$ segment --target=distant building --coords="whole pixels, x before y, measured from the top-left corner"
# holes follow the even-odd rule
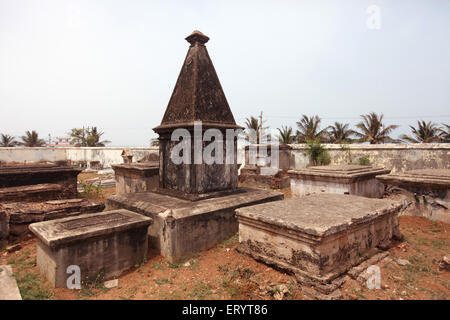
[[[70,143],[71,138],[65,138],[67,137],[62,138],[60,137],[56,137],[58,138],[54,139],[52,143],[47,144],[48,147],[73,147],[74,145]]]

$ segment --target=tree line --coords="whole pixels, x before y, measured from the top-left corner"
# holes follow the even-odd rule
[[[361,115],[361,121],[356,124],[356,130],[353,130],[348,123],[334,122],[334,124],[325,128],[321,128],[321,118],[317,115],[312,116],[302,115],[301,119],[296,123],[297,129],[295,134],[292,127],[284,126],[277,128],[279,133],[276,137],[280,143],[284,144],[301,143],[306,143],[310,141],[317,141],[321,143],[330,143],[334,144],[349,143],[360,143],[367,142],[371,144],[390,143],[434,143],[441,142],[446,143],[450,142],[450,126],[446,124],[439,125],[431,121],[427,122],[423,120],[417,121],[417,127],[410,125],[411,135],[404,134],[396,139],[391,137],[392,131],[399,127],[397,124],[385,125],[383,121],[383,114],[372,113]],[[251,116],[250,118],[246,118],[246,124],[247,128],[258,132],[257,143],[260,143],[260,139],[265,138],[268,142],[272,137],[264,131],[268,127],[263,127],[263,123],[255,117]]]
[[[71,139],[71,144],[77,147],[104,147],[107,143],[111,142],[107,140],[101,140],[101,136],[105,133],[98,130],[94,125],[93,127],[73,128],[68,134]],[[24,136],[19,137],[21,141],[17,141],[16,137],[6,134],[0,134],[0,147],[13,147],[17,146],[34,147],[42,147],[47,145],[46,140],[39,138],[38,133],[34,130],[30,131],[26,131]]]

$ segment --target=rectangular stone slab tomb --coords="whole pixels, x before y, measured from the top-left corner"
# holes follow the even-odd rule
[[[330,193],[355,195],[373,198],[381,198],[384,192],[384,185],[375,179],[377,175],[389,173],[390,170],[382,168],[376,168],[371,166],[353,165],[331,165],[327,166],[320,166],[310,167],[300,170],[289,170],[288,172],[291,179],[291,190],[293,195],[298,196],[302,196],[315,193]]]
[[[283,194],[277,191],[240,188],[240,193],[196,201],[188,200],[151,192],[131,193],[124,195],[115,195],[108,198],[106,202],[107,210],[122,208],[136,212],[152,218],[155,222],[149,229],[149,246],[158,251],[171,262],[183,260],[202,250],[208,249],[237,232],[238,225],[234,215],[234,210],[239,207],[283,199]]]
[[[342,283],[342,278],[349,269],[379,252],[379,248],[387,248],[393,239],[401,238],[398,227],[398,215],[402,204],[383,199],[373,199],[351,195],[321,194],[268,203],[237,209],[236,214],[239,224],[239,251],[268,264],[295,274],[302,286],[303,291],[308,295],[322,298],[339,295],[339,287]]]
[[[133,163],[112,165],[115,174],[116,186],[116,194],[152,191],[156,190],[159,185],[159,162],[149,162],[145,163]]]
[[[66,287],[68,277],[73,273],[67,273],[68,267],[72,265],[80,267],[82,281],[95,279],[101,273],[107,278],[118,276],[125,270],[146,259],[147,251],[147,228],[153,222],[151,218],[125,210],[116,210],[105,212],[78,216],[31,224],[29,228],[38,237],[37,252],[37,264],[41,271],[54,287]]]
[[[9,166],[0,167],[0,188],[4,197],[9,197],[2,200],[15,201],[13,200],[21,201],[26,200],[30,201],[39,200],[49,200],[55,197],[55,193],[59,198],[70,198],[78,196],[77,187],[77,175],[83,170],[66,165],[50,164],[41,164],[37,165]],[[31,186],[33,185],[49,186],[49,192],[40,192],[23,189],[19,191],[17,199],[12,195],[8,195],[8,188],[12,187]],[[59,189],[54,189],[55,185],[59,185]],[[14,188],[10,190],[15,191]]]
[[[450,169],[421,169],[419,170],[414,170],[377,176],[377,180],[387,185],[401,188],[413,204],[405,213],[409,215],[417,215],[444,222],[450,224]]]

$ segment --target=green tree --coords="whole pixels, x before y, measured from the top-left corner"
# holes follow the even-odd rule
[[[15,141],[15,136],[11,136],[7,134],[1,134],[0,139],[0,147],[13,147],[19,144],[17,143],[19,142]]]
[[[104,147],[107,143],[111,142],[107,140],[100,140],[104,132],[98,131],[97,127],[93,127],[81,128],[74,128],[68,133],[71,138],[72,136],[71,143],[78,147]]]
[[[450,125],[444,124],[443,123],[443,127],[439,129],[440,133],[441,141],[447,143],[449,143],[450,141]]]
[[[306,142],[307,146],[306,153],[309,157],[311,162],[314,166],[321,165],[327,165],[331,163],[331,158],[328,152],[322,145],[319,139],[315,139],[313,140],[307,140]]]
[[[246,118],[245,125],[247,127],[244,133],[244,136],[247,141],[254,142],[250,140],[252,140],[256,138],[256,143],[260,145],[261,141],[267,141],[270,139],[270,135],[266,133],[266,131],[265,130],[269,127],[263,127],[263,125],[265,121],[262,121],[255,117],[251,116],[250,118]]]
[[[412,143],[428,143],[437,142],[441,140],[441,135],[440,128],[434,123],[430,122],[426,122],[422,120],[423,121],[417,121],[418,127],[416,128],[410,125],[411,131],[414,136],[410,136],[403,134],[400,138],[404,141]]]
[[[328,127],[327,134],[328,142],[335,144],[346,143],[350,143],[353,141],[352,137],[355,133],[353,130],[349,129],[349,125],[348,123],[344,124],[339,122],[335,122],[334,125]]]
[[[309,140],[314,140],[325,141],[326,129],[320,130],[320,125],[321,119],[317,115],[309,117],[306,115],[302,115],[301,121],[296,122],[298,129],[296,132],[296,138],[298,143],[305,143]]]
[[[277,128],[278,132],[279,130],[279,134],[277,137],[279,141],[280,144],[291,144],[295,142],[295,135],[291,134],[293,133],[293,131],[292,127],[282,126],[282,128]]]
[[[389,135],[394,129],[398,128],[398,125],[393,125],[385,126],[383,123],[383,114],[377,115],[375,112],[361,116],[363,120],[356,125],[360,132],[356,131],[355,135],[359,137],[361,142],[368,142],[371,144],[378,144],[388,142],[395,142],[396,140],[392,139]]]
[[[42,139],[40,139],[37,132],[33,130],[30,132],[31,131],[26,131],[24,136],[21,136],[21,138],[22,142],[19,142],[20,145],[27,147],[41,147],[46,145],[46,142]]]

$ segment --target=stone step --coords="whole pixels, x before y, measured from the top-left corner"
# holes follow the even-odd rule
[[[58,184],[38,184],[34,185],[30,185],[18,186],[12,187],[0,188],[0,202],[28,201],[48,200],[52,199],[56,199],[61,197],[63,190],[62,186]]]
[[[0,300],[22,300],[22,298],[15,278],[14,278],[11,266],[7,265],[0,265]]]

